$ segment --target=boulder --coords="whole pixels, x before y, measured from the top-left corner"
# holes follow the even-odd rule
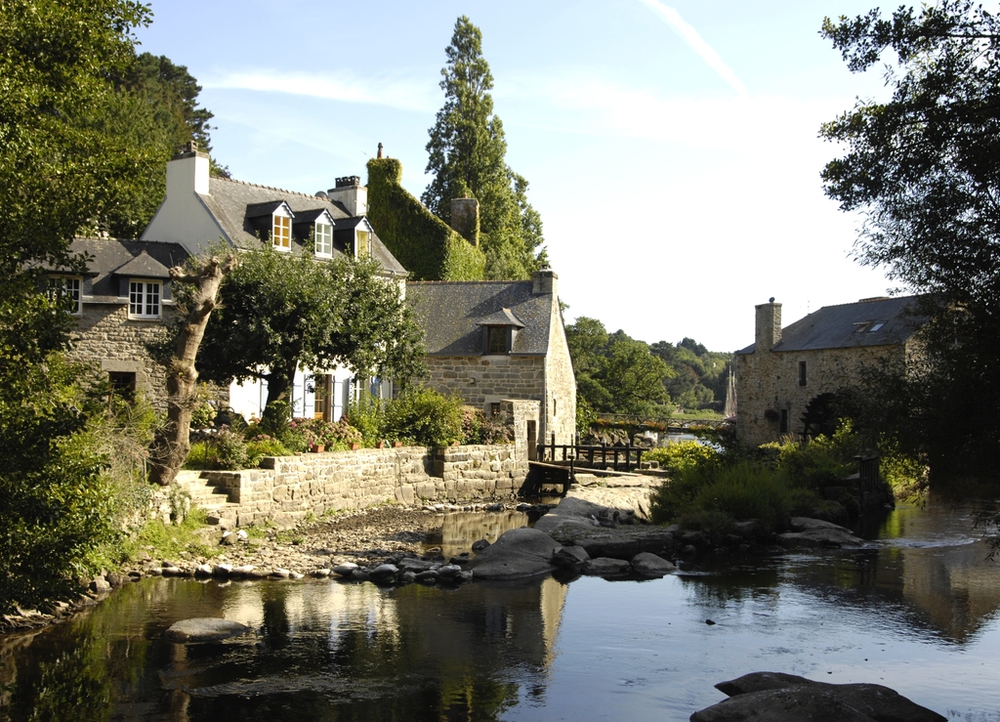
[[[238,622],[219,618],[194,618],[176,622],[164,632],[164,637],[171,642],[183,644],[218,641],[244,634],[252,628]]]
[[[661,577],[672,572],[677,571],[675,565],[669,561],[649,552],[642,552],[631,558],[631,564],[632,568],[636,573],[646,577]]]
[[[495,580],[510,580],[524,578],[551,572],[556,568],[552,561],[553,556],[560,545],[544,532],[530,528],[508,530],[491,545],[470,562],[468,566],[476,579]]]
[[[583,574],[592,576],[613,577],[627,576],[631,573],[632,568],[629,562],[625,560],[603,557],[599,557],[584,564],[581,570]]]
[[[746,675],[735,680],[720,683],[715,686],[731,698],[693,714],[690,718],[691,722],[739,722],[765,719],[771,722],[798,722],[803,719],[818,722],[945,722],[946,718],[905,698],[890,688],[873,684],[832,684],[812,681],[798,676],[780,673],[760,672]]]
[[[791,517],[791,532],[779,534],[777,538],[780,544],[786,547],[819,547],[848,548],[862,546],[864,542],[856,537],[850,530],[827,521],[802,517]]]
[[[576,568],[589,561],[590,557],[586,550],[582,546],[571,545],[561,547],[553,557],[553,562],[563,568]]]

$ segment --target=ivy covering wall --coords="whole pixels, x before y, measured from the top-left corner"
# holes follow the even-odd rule
[[[368,161],[368,216],[383,242],[415,280],[483,280],[485,272],[485,257],[482,251],[475,247],[433,214],[417,199],[401,186],[402,165],[399,160],[391,158],[376,158]]]

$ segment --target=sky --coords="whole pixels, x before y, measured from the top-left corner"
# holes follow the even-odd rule
[[[439,84],[456,18],[465,14],[483,33],[483,54],[494,76],[493,107],[506,132],[508,166],[529,180],[528,199],[542,216],[546,246],[569,323],[584,315],[650,343],[692,338],[714,351],[734,351],[754,342],[754,306],[773,298],[782,304],[784,326],[821,307],[886,294],[897,287],[880,270],[862,267],[850,256],[862,218],[841,212],[823,193],[819,171],[844,150],[817,137],[822,123],[853,107],[858,98],[886,98],[881,69],[853,75],[819,30],[825,17],[856,16],[878,5],[868,0],[784,0],[741,1],[579,0],[571,2],[440,0],[369,0],[365,3],[239,0],[152,0],[153,22],[137,32],[142,49],[184,65],[203,87],[199,102],[213,113],[213,156],[238,179],[310,194],[333,187],[338,176],[367,176],[365,165],[381,141],[387,154],[403,162],[403,185],[417,198],[425,190],[428,133],[445,98]]]

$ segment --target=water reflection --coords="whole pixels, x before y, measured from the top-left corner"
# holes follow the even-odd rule
[[[889,685],[919,702],[960,719],[988,720],[1000,704],[1000,693],[992,672],[1000,654],[1000,569],[983,563],[984,547],[973,539],[965,511],[901,509],[886,521],[880,540],[864,550],[708,561],[678,576],[642,583],[580,579],[567,586],[549,578],[522,584],[475,583],[450,590],[413,585],[395,589],[327,581],[216,584],[173,579],[150,580],[124,588],[97,607],[56,628],[0,640],[0,719],[242,720],[476,720],[626,717],[637,719],[681,719],[721,698],[712,684],[757,669],[781,670],[835,682],[875,681]],[[161,634],[176,619],[216,615],[248,624],[254,633],[220,644],[184,647],[163,642]],[[441,538],[485,536],[465,517]]]

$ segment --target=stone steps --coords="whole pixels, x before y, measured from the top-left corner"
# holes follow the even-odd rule
[[[235,522],[239,505],[229,501],[228,495],[209,483],[207,479],[202,478],[202,472],[195,470],[183,470],[178,473],[176,482],[190,497],[192,507],[199,507],[208,512],[208,523],[213,524],[231,524]]]

